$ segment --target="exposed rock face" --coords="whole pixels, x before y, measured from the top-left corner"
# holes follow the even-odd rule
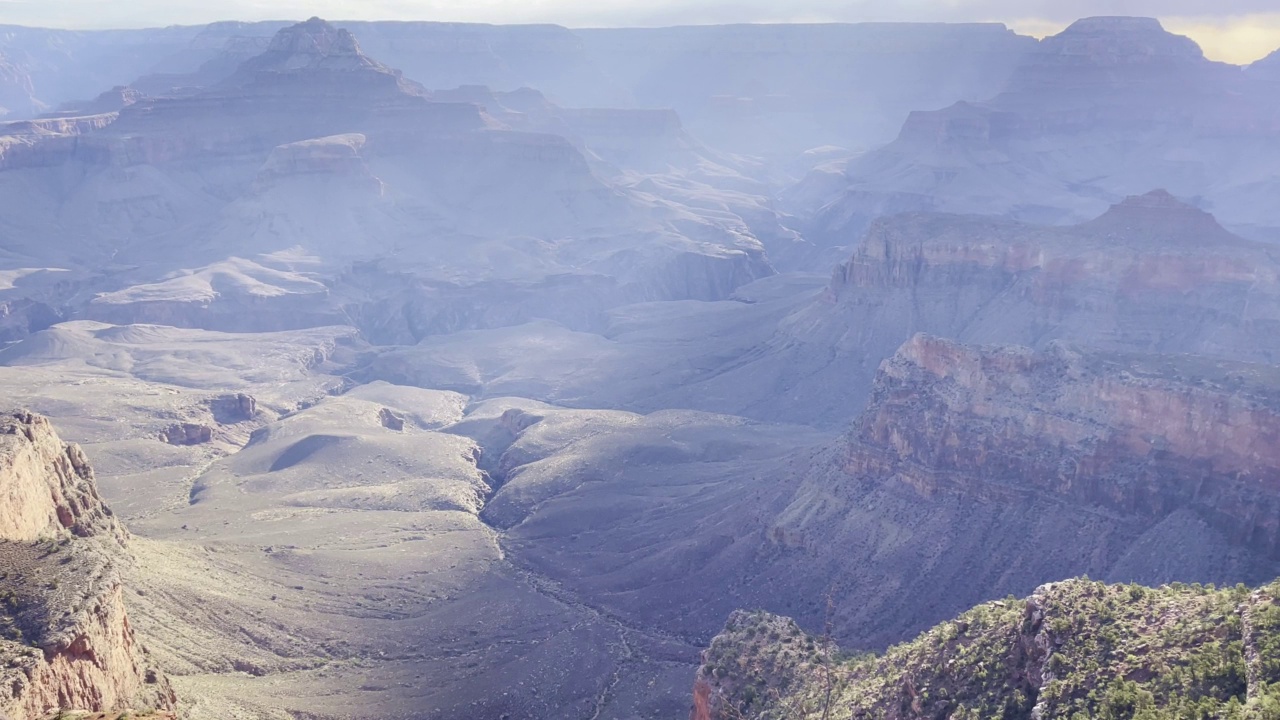
[[[0,490],[4,498],[0,513],[0,539],[10,542],[29,542],[57,536],[66,530],[80,537],[105,536],[123,539],[123,530],[99,497],[87,458],[77,445],[61,443],[47,419],[22,411],[0,415]]]
[[[0,342],[10,342],[20,340],[34,333],[49,327],[62,319],[59,312],[45,303],[23,298],[11,301],[0,301]]]
[[[269,184],[283,178],[302,175],[325,175],[349,177],[366,181],[373,190],[380,192],[382,184],[371,172],[361,153],[366,141],[365,136],[358,134],[347,134],[281,145],[275,148],[259,171],[257,184]]]
[[[0,127],[0,171],[27,168],[38,168],[55,166],[66,162],[75,156],[91,160],[101,159],[104,155],[96,149],[81,146],[79,136],[107,127],[118,118],[118,113],[104,114],[63,118],[45,118],[36,120],[7,123]]]
[[[790,620],[763,613],[735,613],[705,653],[695,681],[692,720],[742,720],[782,717],[804,720],[839,717],[915,720],[924,718],[1113,716],[1117,708],[1174,715],[1196,705],[1215,717],[1230,710],[1256,713],[1280,699],[1270,684],[1280,679],[1276,664],[1258,659],[1280,640],[1280,609],[1277,583],[1252,592],[1243,587],[1218,591],[1197,586],[1165,586],[1155,589],[1074,580],[1043,585],[1025,600],[1008,599],[979,606],[880,656],[841,662],[829,646],[799,631]]]
[[[1277,375],[1269,367],[1221,364],[1187,358],[1148,360],[1135,357],[1078,354],[1057,345],[1044,354],[1021,349],[981,350],[919,335],[882,366],[870,406],[854,429],[845,469],[855,476],[901,481],[922,494],[962,494],[1013,502],[1028,494],[1045,494],[1075,504],[1157,521],[1181,509],[1191,508],[1233,542],[1280,560],[1280,415]]]
[[[253,396],[242,393],[238,393],[215,398],[210,404],[210,409],[216,421],[222,424],[230,424],[253,419],[258,414],[257,401]]]
[[[925,213],[901,215],[875,222],[849,260],[835,271],[829,290],[816,302],[785,320],[767,356],[714,381],[726,385],[763,372],[789,378],[789,391],[768,405],[772,417],[841,422],[856,416],[880,363],[918,331],[977,344],[1017,344],[1044,350],[1054,339],[1113,350],[1197,354],[1253,362],[1280,362],[1280,263],[1271,245],[1244,240],[1222,229],[1209,214],[1158,191],[1124,200],[1094,220],[1067,227],[1032,225],[994,218]]]
[[[27,69],[16,63],[0,52],[0,116],[26,117],[37,113],[45,107],[36,99],[32,79]]]
[[[402,415],[388,408],[382,408],[379,412],[379,419],[384,428],[398,432],[403,431],[405,426],[405,420]]]
[[[754,541],[746,528],[723,558],[699,570],[741,592],[738,604],[788,612],[809,628],[830,624],[832,636],[868,649],[887,646],[973,604],[1007,594],[1022,594],[1058,578],[1086,575],[1124,582],[1261,582],[1277,576],[1277,440],[1280,424],[1280,377],[1273,368],[1178,355],[1160,356],[1076,350],[1052,343],[1043,352],[1014,348],[971,348],[935,338],[918,337],[880,367],[868,407],[846,438],[825,452],[799,454],[789,470],[765,472],[769,483],[749,486],[762,505],[752,516],[762,521]],[[704,607],[724,601],[708,595]]]
[[[1094,17],[1078,20],[1059,34],[1046,38],[1034,52],[1029,54],[1010,80],[1005,92],[1009,96],[1042,93],[1045,87],[1053,87],[1067,93],[1095,93],[1104,88],[1153,95],[1166,90],[1180,78],[1179,71],[1196,73],[1211,67],[1198,45],[1191,39],[1166,32],[1157,19],[1137,17]],[[1139,99],[1130,94],[1125,101],[1136,105]]]
[[[213,429],[206,425],[194,423],[179,423],[166,428],[161,434],[161,439],[168,444],[178,446],[186,446],[203,444],[212,441],[213,435]]]
[[[386,69],[362,53],[353,35],[347,29],[337,29],[318,17],[313,17],[307,21],[291,26],[277,33],[264,53],[247,62],[242,68],[246,72],[268,71],[283,72],[298,70],[335,70]]]
[[[101,712],[137,707],[172,708],[176,699],[167,681],[154,666],[132,632],[123,601],[119,564],[126,561],[125,533],[98,496],[87,460],[77,446],[62,443],[44,418],[20,411],[0,416],[0,488],[5,500],[0,518],[0,561],[5,571],[0,581],[5,604],[0,610],[0,655],[7,661],[0,673],[0,713],[15,720],[34,720],[64,708]]]

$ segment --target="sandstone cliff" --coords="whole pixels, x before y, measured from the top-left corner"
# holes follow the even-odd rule
[[[1156,355],[1074,349],[1066,344],[1049,344],[1041,351],[1012,347],[972,347],[923,335],[908,342],[879,368],[867,407],[847,435],[828,452],[800,459],[794,470],[800,481],[785,505],[770,514],[763,555],[752,567],[752,587],[765,607],[785,610],[810,627],[828,618],[836,637],[867,647],[882,647],[993,595],[1024,594],[1045,581],[1086,574],[1118,582],[1261,582],[1280,572],[1276,519],[1280,501],[1280,457],[1275,452],[1280,424],[1280,377],[1272,367],[1178,355]],[[829,612],[819,602],[829,593],[836,600]]]
[[[1280,666],[1273,655],[1280,644],[1280,582],[1252,592],[1243,586],[1217,592],[1211,587],[1175,585],[1153,589],[1076,580],[1042,586],[1026,600],[1008,599],[977,607],[880,656],[844,657],[823,641],[800,632],[791,621],[762,613],[736,613],[705,653],[695,681],[692,720],[863,718],[902,720],[922,718],[1071,718],[1273,717],[1280,704]]]
[[[1091,221],[1064,227],[1016,222],[1001,218],[913,212],[875,222],[819,300],[787,319],[764,357],[726,375],[723,386],[734,386],[749,374],[786,377],[788,391],[758,408],[727,407],[726,411],[808,422],[845,423],[862,407],[879,364],[918,331],[976,344],[1016,344],[1042,349],[1055,340],[1126,352],[1193,353],[1233,360],[1273,363],[1280,359],[1280,260],[1271,245],[1242,239],[1224,229],[1213,216],[1160,190],[1123,200]]]
[[[1280,377],[1272,367],[1219,363],[1186,356],[1161,358],[1076,352],[1058,344],[1042,354],[1020,348],[978,349],[919,335],[882,365],[870,405],[853,430],[846,463],[847,472],[861,477],[891,478],[923,494],[950,493],[992,497],[1008,503],[1034,493],[1131,517],[1159,520],[1180,509],[1193,509],[1233,542],[1280,559]]]
[[[5,660],[0,675],[0,715],[15,720],[38,718],[63,709],[100,712],[138,708],[173,708],[174,694],[133,633],[124,603],[119,567],[130,560],[125,547],[127,535],[97,494],[92,471],[78,446],[61,442],[45,418],[19,411],[0,416],[0,567],[0,656]]]

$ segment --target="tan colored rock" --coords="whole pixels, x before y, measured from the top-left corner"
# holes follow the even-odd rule
[[[0,716],[12,720],[34,720],[62,710],[117,711],[133,708],[172,709],[177,701],[167,680],[154,666],[132,630],[124,602],[120,567],[133,561],[125,546],[127,535],[98,495],[91,467],[79,446],[62,442],[46,419],[23,410],[0,413],[0,580]]]
[[[11,542],[28,542],[60,535],[65,530],[82,537],[101,535],[122,540],[126,534],[98,495],[91,467],[78,445],[61,442],[47,419],[25,411],[14,411],[0,415],[0,540]]]
[[[1042,494],[1132,517],[1159,519],[1181,509],[1192,509],[1234,542],[1274,558],[1280,556],[1280,381],[1274,368],[1185,357],[1155,357],[1096,352],[1080,353],[1058,344],[1043,352],[1007,347],[978,348],[924,335],[914,338],[880,368],[870,405],[855,427],[845,469],[860,477],[896,479],[925,495],[952,493],[1012,501],[1029,494]]]
[[[168,444],[178,446],[187,446],[203,444],[212,441],[214,431],[209,426],[195,423],[179,423],[166,428],[161,434],[161,439]]]

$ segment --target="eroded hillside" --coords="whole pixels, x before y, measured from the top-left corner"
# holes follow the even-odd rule
[[[173,708],[176,700],[169,684],[133,631],[124,600],[126,567],[133,561],[128,549],[128,536],[99,497],[91,468],[79,446],[62,443],[46,419],[21,410],[0,415],[0,491],[5,499],[0,530],[0,634],[4,668],[0,675],[4,690],[0,711],[13,720],[34,720],[65,709],[98,712]]]
[[[707,650],[695,684],[692,720],[847,717],[898,720],[921,718],[1170,718],[1185,717],[1272,718],[1280,711],[1280,611],[1280,586],[1273,584],[1257,590],[1176,584],[1155,588],[1072,580],[1044,585],[1024,600],[1011,598],[981,605],[881,654],[850,658],[828,641],[802,632],[791,620],[759,612],[737,612]]]

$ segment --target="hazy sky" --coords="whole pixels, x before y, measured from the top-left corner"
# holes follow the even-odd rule
[[[407,19],[504,23],[547,22],[576,26],[660,25],[694,23],[838,21],[1001,21],[1021,31],[1039,35],[1054,32],[1075,18],[1092,15],[1143,15],[1161,17],[1167,28],[1195,38],[1212,58],[1245,63],[1280,47],[1280,0],[313,0],[221,0],[0,0],[0,23],[80,28],[131,27],[203,23],[217,20],[302,19],[316,14],[331,19]]]

